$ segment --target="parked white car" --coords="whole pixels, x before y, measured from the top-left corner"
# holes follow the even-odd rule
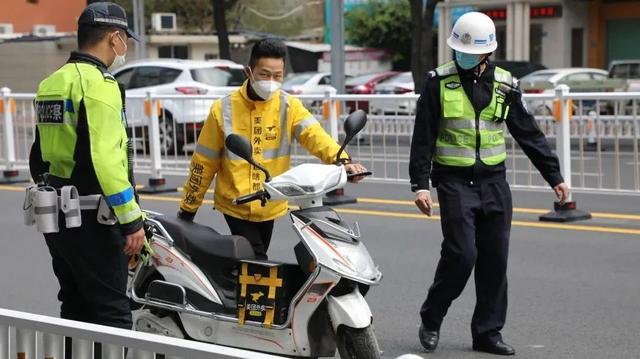
[[[630,92],[640,92],[640,59],[638,60],[626,60],[612,61],[609,68],[609,74],[610,78],[623,79],[627,81],[627,90]]]
[[[373,93],[383,95],[415,95],[413,77],[411,72],[402,72],[379,83],[375,87]],[[416,100],[412,98],[404,100],[379,99],[372,101],[370,106],[372,114],[405,115],[411,115],[415,114],[416,104]]]
[[[564,84],[574,85],[579,84],[586,84],[587,87],[581,86],[579,92],[593,92],[602,90],[597,84],[598,82],[603,83],[608,80],[608,72],[604,70],[592,68],[560,68],[558,69],[546,69],[533,72],[521,78],[520,83],[524,93],[545,94],[553,94],[557,85]],[[530,111],[536,115],[549,115],[552,113],[553,105],[552,101],[536,100],[530,100],[527,104]],[[583,101],[582,106],[583,113],[586,113],[595,107],[595,101]],[[574,104],[574,112],[579,105]],[[593,88],[588,88],[588,86],[593,86]]]
[[[225,95],[241,86],[245,78],[242,65],[226,60],[201,61],[170,59],[159,59],[155,60],[145,60],[129,63],[114,71],[114,75],[118,81],[124,85],[128,96],[143,97],[149,93],[157,95],[170,95],[181,99],[163,99],[159,100],[160,137],[163,153],[169,153],[181,151],[186,143],[196,141],[198,132],[209,112],[210,107],[213,101],[199,98],[188,98],[194,95]],[[136,137],[140,142],[146,140],[143,135],[138,135],[147,123],[147,117],[144,112],[144,99],[130,99],[127,104],[127,115],[129,126],[134,128],[136,132]]]
[[[323,95],[327,90],[335,93],[336,89],[331,84],[331,74],[327,72],[304,72],[302,73],[295,73],[285,79],[282,88],[288,93],[294,95]],[[345,79],[350,79],[352,76],[346,74]]]

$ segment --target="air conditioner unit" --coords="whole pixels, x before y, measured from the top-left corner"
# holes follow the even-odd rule
[[[38,24],[33,26],[33,34],[37,36],[48,36],[52,35],[56,33],[56,29],[55,25],[42,24]]]
[[[12,34],[14,29],[13,24],[9,23],[0,23],[0,35]]]
[[[175,13],[153,13],[152,16],[152,27],[154,31],[159,32],[172,32],[177,30],[177,19]]]

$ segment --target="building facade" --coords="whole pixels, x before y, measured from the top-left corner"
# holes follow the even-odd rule
[[[87,0],[40,0],[36,1],[18,0],[2,0],[0,3],[0,25],[4,29],[11,29],[11,33],[18,34],[31,34],[40,32],[35,30],[40,30],[49,29],[49,33],[68,33],[76,31],[78,18],[87,3]],[[5,36],[9,31],[4,31]],[[0,35],[4,32],[0,30]]]
[[[446,39],[455,21],[461,12],[455,10],[463,8],[469,11],[482,11],[491,17],[496,24],[497,36],[499,48],[493,56],[500,60],[520,60],[540,63],[550,68],[569,67],[585,67],[606,68],[612,60],[640,59],[640,46],[637,46],[637,40],[640,36],[640,1],[566,0],[479,0],[474,1],[462,0],[446,0],[438,5],[438,23],[439,37],[438,58],[440,63],[451,59],[452,54],[446,43]]]

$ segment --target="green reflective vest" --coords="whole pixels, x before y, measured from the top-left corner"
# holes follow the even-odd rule
[[[496,165],[502,163],[506,158],[506,150],[503,129],[503,123],[509,113],[509,106],[505,102],[505,94],[499,86],[501,82],[512,86],[513,82],[511,74],[503,69],[496,67],[493,88],[493,95],[490,104],[477,115],[475,109],[465,93],[454,62],[453,61],[435,69],[441,79],[440,86],[441,120],[434,159],[437,163],[448,166],[464,167],[472,166],[478,158],[486,165]]]
[[[142,213],[134,197],[134,190],[129,180],[127,150],[128,141],[124,119],[123,102],[119,86],[114,77],[105,69],[93,63],[80,61],[67,63],[40,83],[34,104],[37,118],[37,133],[30,165],[36,167],[44,165],[45,169],[31,172],[40,175],[45,172],[76,186],[81,195],[94,194],[102,194],[114,212],[121,225],[127,225],[141,220]]]

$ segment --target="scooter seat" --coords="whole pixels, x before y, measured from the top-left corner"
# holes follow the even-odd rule
[[[210,227],[176,218],[165,216],[155,218],[157,219],[171,236],[176,246],[190,256],[197,262],[201,259],[215,259],[213,257],[219,257],[232,260],[250,259],[254,259],[255,255],[251,245],[245,237],[233,235],[222,235]]]

